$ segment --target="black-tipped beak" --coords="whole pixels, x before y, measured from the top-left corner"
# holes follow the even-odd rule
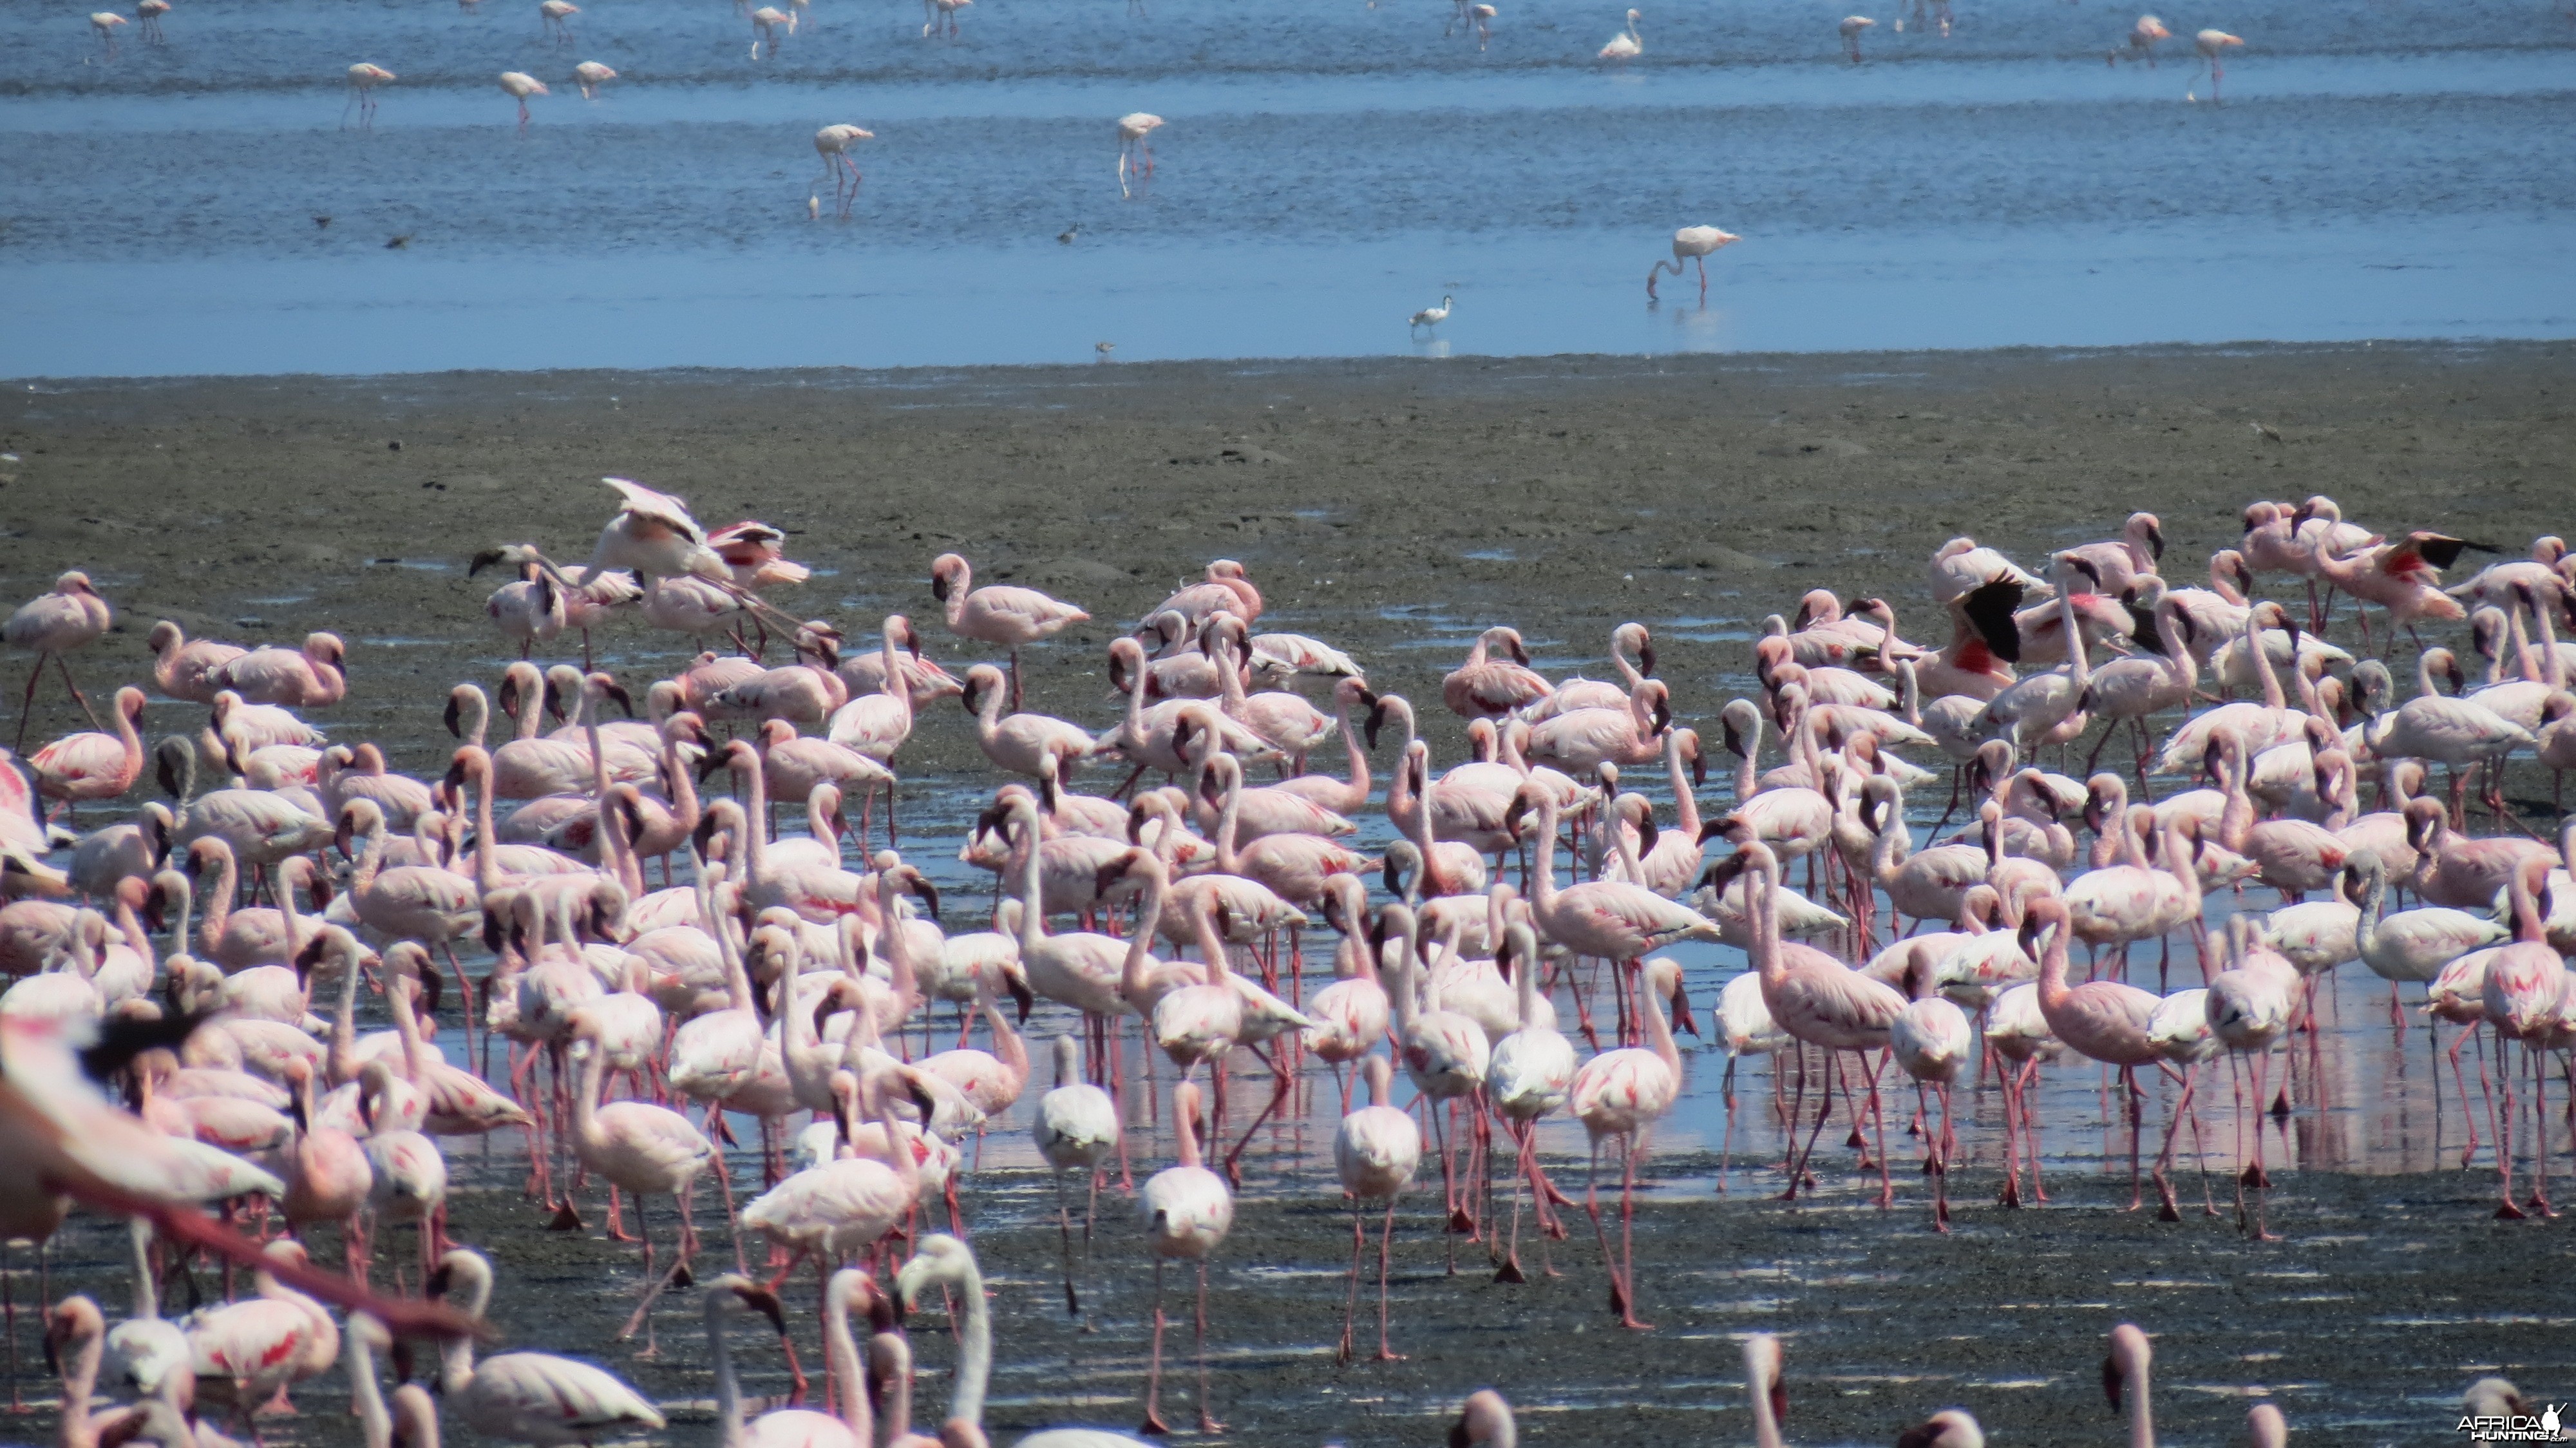
[[[1638,649],[1639,669],[1640,673],[1651,678],[1656,674],[1658,656],[1650,638],[1649,639],[1640,644]]]
[[[1028,985],[1016,977],[1005,976],[1005,987],[1017,1007],[1017,1024],[1024,1027],[1034,1006],[1034,994]]]

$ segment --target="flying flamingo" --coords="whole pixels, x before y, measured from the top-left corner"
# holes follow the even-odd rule
[[[1860,38],[1863,32],[1877,23],[1874,19],[1864,16],[1854,15],[1845,18],[1838,24],[1838,31],[1843,41],[1847,57],[1853,64],[1862,61]]]
[[[1691,226],[1676,230],[1672,240],[1673,260],[1668,263],[1659,260],[1650,270],[1645,284],[1650,298],[1655,298],[1657,277],[1669,266],[1673,276],[1680,277],[1684,260],[1691,261],[1698,269],[1700,298],[1705,301],[1708,284],[1705,269],[1705,257],[1742,238],[1715,226]]]
[[[497,1354],[476,1366],[472,1336],[451,1339],[444,1347],[440,1381],[448,1408],[478,1436],[500,1442],[564,1448],[666,1428],[666,1421],[654,1405],[621,1379],[594,1365],[546,1353],[519,1351]],[[488,1259],[461,1247],[445,1253],[425,1292],[440,1297],[462,1283],[468,1316],[480,1323],[492,1294],[493,1274]]]
[[[1166,124],[1165,119],[1152,113],[1136,112],[1121,116],[1115,124],[1119,142],[1118,174],[1123,190],[1132,164],[1139,179],[1150,177],[1155,166],[1150,143],[1150,133]]]
[[[1096,1209],[1098,1174],[1117,1150],[1121,1136],[1115,1103],[1104,1089],[1081,1080],[1081,1047],[1073,1035],[1061,1035],[1055,1040],[1056,1086],[1041,1097],[1032,1130],[1039,1150],[1052,1170],[1059,1211],[1067,1311],[1079,1321],[1081,1307],[1073,1283],[1069,1209],[1063,1199],[1064,1175],[1081,1170],[1089,1190],[1085,1236],[1087,1251]]]
[[[95,12],[90,15],[89,22],[105,46],[106,58],[113,59],[117,53],[115,31],[129,22],[123,17],[113,12]]]
[[[543,83],[523,72],[508,71],[500,74],[498,80],[500,87],[517,101],[519,128],[523,133],[529,122],[530,114],[527,102],[529,97],[551,94]]]
[[[1198,1275],[1197,1339],[1199,1356],[1199,1411],[1201,1431],[1213,1434],[1224,1429],[1210,1411],[1205,1349],[1207,1259],[1224,1241],[1233,1223],[1234,1201],[1222,1177],[1204,1167],[1199,1141],[1200,1093],[1196,1084],[1184,1080],[1174,1087],[1172,1113],[1179,1163],[1150,1177],[1139,1196],[1139,1215],[1146,1229],[1155,1267],[1154,1332],[1143,1432],[1159,1435],[1170,1432],[1159,1412],[1160,1365],[1165,1319],[1163,1300],[1164,1263],[1177,1257],[1195,1261]]]
[[[1597,53],[1597,58],[1624,63],[1642,54],[1642,41],[1637,29],[1637,23],[1642,17],[1639,11],[1632,8],[1627,12],[1625,29],[1612,37]]]
[[[854,124],[843,123],[824,126],[815,133],[814,146],[836,188],[835,196],[836,214],[846,219],[856,198],[862,176],[848,152],[856,142],[875,139],[874,133]]]
[[[541,0],[540,9],[543,25],[558,46],[570,45],[573,41],[569,18],[580,13],[580,8],[569,0]]]
[[[2244,43],[2241,38],[2213,28],[2200,30],[2195,37],[2195,49],[2207,67],[2211,78],[2213,104],[2220,101],[2220,83],[2223,76],[2222,56],[2228,47],[2241,47]],[[2318,562],[2323,563],[2322,544],[2319,544],[2320,552]],[[2187,93],[2187,100],[2195,98]]]
[[[37,656],[22,697],[22,717],[15,748],[23,750],[33,694],[45,663],[50,658],[56,665],[68,690],[97,727],[97,718],[70,675],[63,654],[93,643],[107,632],[113,621],[113,609],[94,589],[85,573],[70,571],[59,576],[53,589],[18,608],[0,628],[0,638],[13,648],[31,651]],[[113,55],[112,31],[102,26],[103,34]],[[123,19],[107,13],[105,18],[122,25]]]
[[[1623,1048],[1599,1054],[1580,1067],[1570,1084],[1569,1110],[1586,1128],[1591,1147],[1586,1200],[1610,1282],[1610,1306],[1626,1328],[1644,1330],[1651,1326],[1638,1320],[1634,1311],[1633,1198],[1639,1157],[1648,1151],[1652,1125],[1670,1111],[1681,1090],[1681,1061],[1662,1003],[1667,992],[1682,1002],[1683,981],[1679,965],[1668,957],[1655,957],[1643,965],[1646,1048]],[[1602,1141],[1608,1136],[1619,1136],[1622,1146],[1622,1244],[1619,1263],[1613,1264],[1597,1201],[1597,1177]],[[1535,960],[1520,968],[1535,970]]]
[[[618,72],[603,63],[586,60],[575,67],[575,73],[585,100],[595,100],[598,87],[618,78]]]
[[[1050,637],[1091,617],[1085,610],[1034,589],[1010,586],[973,587],[971,567],[964,557],[953,553],[940,555],[932,564],[932,592],[943,607],[947,626],[951,634],[1010,649],[1010,705],[1016,711],[1022,698],[1019,658],[1021,647]]]

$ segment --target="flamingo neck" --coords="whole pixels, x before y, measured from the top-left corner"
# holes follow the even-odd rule
[[[371,1349],[354,1323],[351,1330],[343,1334],[342,1350],[346,1358],[353,1400],[361,1422],[363,1439],[368,1448],[387,1448],[391,1441],[391,1420],[378,1383]]]
[[[849,1428],[856,1444],[865,1445],[873,1442],[873,1427],[867,1387],[850,1321],[848,1294],[841,1291],[831,1292],[824,1327],[828,1369],[831,1379],[838,1384],[842,1422]]]
[[[737,1444],[744,1439],[743,1406],[726,1336],[725,1310],[722,1297],[711,1294],[704,1311],[705,1326],[716,1377],[716,1397],[723,1444]]]

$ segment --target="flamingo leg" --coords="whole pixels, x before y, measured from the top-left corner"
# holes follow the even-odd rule
[[[1159,1386],[1164,1332],[1166,1321],[1163,1303],[1165,1259],[1159,1255],[1155,1258],[1153,1328],[1145,1420],[1138,1431],[1151,1435],[1163,1435],[1171,1432],[1159,1412]]]
[[[1209,1383],[1206,1349],[1207,1325],[1207,1264],[1203,1257],[1197,1264],[1198,1284],[1196,1322],[1196,1343],[1198,1356],[1200,1429],[1205,1433],[1220,1433],[1226,1426],[1213,1417],[1210,1410]]]

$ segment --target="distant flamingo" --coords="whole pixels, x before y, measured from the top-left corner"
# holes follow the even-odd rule
[[[1853,63],[1859,63],[1862,59],[1860,40],[1863,31],[1878,24],[1873,18],[1856,15],[1844,18],[1838,25],[1838,31],[1843,41],[1848,59]]]
[[[129,686],[118,689],[112,708],[115,733],[75,733],[49,743],[28,760],[36,776],[37,789],[43,796],[63,802],[66,810],[84,801],[112,800],[126,793],[142,773],[144,752],[137,730],[146,700],[143,690]]]
[[[371,128],[378,104],[373,93],[375,86],[398,79],[395,73],[383,67],[369,63],[351,65],[347,72],[347,82],[350,93],[349,103],[345,105],[342,125],[346,125],[350,109],[355,107],[362,128]]]
[[[37,654],[22,700],[22,717],[15,748],[23,750],[32,698],[47,659],[54,661],[67,688],[96,727],[100,723],[69,673],[63,654],[90,645],[105,634],[113,622],[113,609],[95,591],[86,575],[75,570],[60,575],[53,589],[18,608],[0,628],[0,638],[10,646]],[[114,54],[112,29],[104,26],[100,31]],[[103,13],[104,19],[123,25],[123,18]],[[93,16],[94,26],[103,17]]]
[[[2195,49],[2207,66],[2211,79],[2213,104],[2220,101],[2220,83],[2223,76],[2222,54],[2228,47],[2240,47],[2245,43],[2238,37],[2215,28],[2200,30],[2195,37]],[[2187,100],[2194,98],[2187,93]]]
[[[1611,38],[1597,53],[1597,58],[1624,63],[1642,54],[1642,41],[1637,28],[1642,13],[1633,8],[1627,11],[1625,29]]]
[[[551,94],[544,84],[524,72],[508,71],[500,74],[497,84],[517,101],[519,127],[523,132],[531,119],[527,101],[529,97]]]
[[[1033,1130],[1039,1151],[1052,1170],[1059,1211],[1066,1300],[1069,1314],[1079,1320],[1081,1308],[1073,1283],[1069,1211],[1063,1199],[1064,1176],[1071,1171],[1082,1171],[1093,1207],[1087,1208],[1085,1238],[1088,1245],[1096,1205],[1098,1174],[1119,1147],[1120,1131],[1115,1103],[1104,1089],[1081,1080],[1081,1045],[1073,1035],[1061,1035],[1055,1041],[1056,1086],[1041,1097]]]
[[[1498,12],[1494,4],[1476,3],[1468,6],[1468,17],[1472,21],[1478,37],[1480,52],[1486,49],[1490,41],[1492,21],[1497,17]]]
[[[172,7],[168,0],[138,0],[137,13],[140,23],[140,34],[148,43],[157,44],[167,43],[161,24],[161,17],[167,14]]]
[[[750,18],[755,32],[755,39],[751,47],[750,58],[760,60],[765,44],[771,58],[775,58],[778,47],[780,30],[792,36],[797,28],[797,16],[780,11],[772,6],[763,6],[751,12]]]
[[[1337,1358],[1344,1363],[1351,1361],[1361,1253],[1365,1243],[1363,1212],[1368,1203],[1382,1198],[1386,1204],[1380,1248],[1380,1345],[1375,1359],[1382,1362],[1400,1360],[1389,1346],[1387,1312],[1389,1247],[1397,1198],[1412,1181],[1423,1151],[1419,1129],[1409,1114],[1389,1104],[1391,1069],[1386,1057],[1371,1055],[1361,1068],[1370,1103],[1344,1116],[1334,1139],[1334,1163],[1344,1192],[1352,1201],[1354,1242],[1344,1327]]]
[[[574,43],[569,21],[572,16],[580,13],[580,8],[569,0],[542,0],[539,7],[544,27],[559,47]]]
[[[341,639],[327,631],[309,634],[300,649],[265,646],[224,662],[207,671],[206,681],[214,690],[232,690],[251,703],[293,708],[326,707],[339,703],[346,695],[345,647]]]
[[[1124,188],[1133,161],[1133,169],[1140,178],[1152,176],[1154,161],[1150,143],[1150,133],[1166,124],[1165,119],[1152,113],[1136,112],[1121,116],[1115,124],[1120,145],[1117,174]]]
[[[1673,260],[1668,263],[1659,261],[1652,267],[1646,280],[1646,288],[1651,299],[1656,296],[1657,277],[1669,266],[1673,276],[1680,277],[1684,260],[1692,261],[1698,270],[1701,301],[1705,301],[1708,283],[1705,268],[1705,257],[1742,238],[1714,226],[1691,226],[1678,229],[1672,239]]]
[[[926,38],[938,33],[944,24],[946,34],[953,37],[960,33],[956,12],[971,5],[974,0],[924,0],[925,15],[929,17],[921,33]]]
[[[128,23],[125,18],[112,12],[94,12],[88,19],[104,45],[106,58],[112,59],[118,54],[114,31]]]
[[[946,625],[953,635],[1009,648],[1011,657],[1009,671],[1011,708],[1018,709],[1022,696],[1019,655],[1023,646],[1045,639],[1091,617],[1084,609],[1034,589],[1011,586],[973,588],[971,567],[964,557],[953,553],[940,555],[932,564],[932,592],[944,608]]]
[[[1412,314],[1409,319],[1409,328],[1435,327],[1448,319],[1454,309],[1454,297],[1445,294],[1437,307],[1426,307]]]
[[[856,142],[875,139],[874,133],[854,124],[843,123],[825,126],[815,133],[814,146],[826,169],[826,174],[834,178],[836,214],[846,219],[856,198],[862,176],[848,152]]]
[[[2045,896],[2028,901],[2021,931],[2024,953],[2032,953],[2041,936],[2046,935],[2037,999],[2050,1031],[2075,1052],[2116,1068],[2121,1074],[2132,1135],[2132,1209],[2141,1202],[2138,1132],[2142,1095],[2133,1079],[2136,1067],[2161,1062],[2163,1053],[2150,1028],[2160,997],[2117,981],[2098,980],[2071,987],[2067,984],[2068,946],[2072,933],[2065,901]]]
[[[594,61],[585,61],[575,66],[575,73],[585,100],[596,100],[598,87],[618,78],[618,73],[607,65]]]
[[[2155,47],[2157,43],[2170,37],[2171,33],[2158,16],[2147,14],[2137,20],[2126,39],[2127,59],[2143,60],[2153,69],[2156,64]],[[2123,57],[2115,51],[2107,58],[2114,64]]]

